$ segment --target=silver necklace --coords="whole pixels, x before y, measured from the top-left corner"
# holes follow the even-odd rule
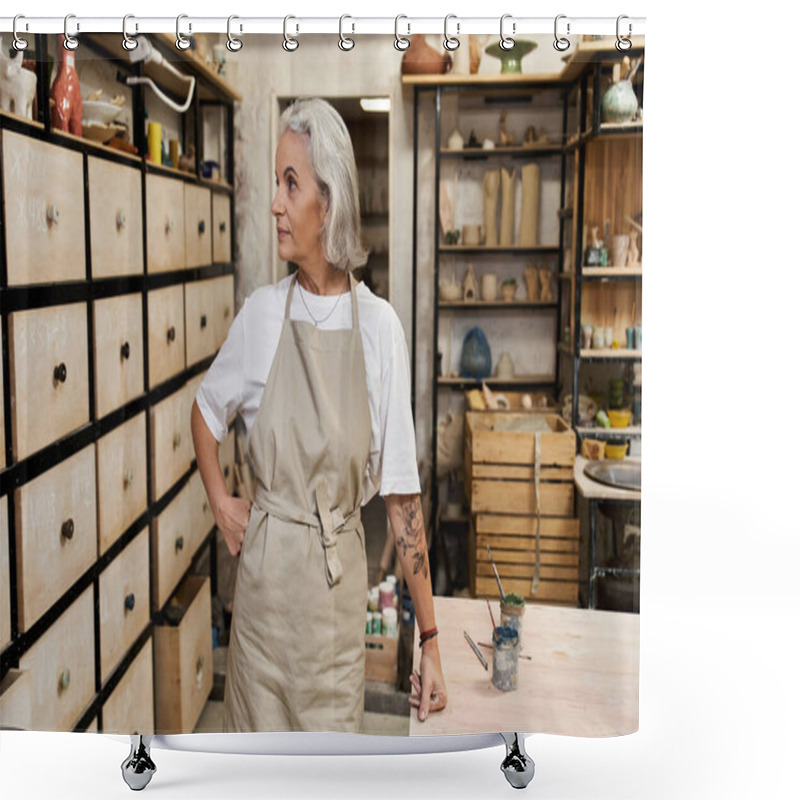
[[[318,327],[318,324],[326,321],[334,312],[342,295],[347,291],[343,290],[338,296],[336,301],[328,314],[321,319],[317,320],[310,311],[304,297],[304,291],[302,286],[300,286],[301,291],[300,296],[308,314],[314,323],[315,327]],[[297,282],[299,286],[299,280]]]

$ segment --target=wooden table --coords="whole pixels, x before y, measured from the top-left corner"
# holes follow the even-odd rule
[[[638,730],[639,637],[639,615],[527,603],[524,617],[521,654],[533,656],[531,660],[519,658],[518,690],[507,692],[496,689],[491,681],[492,649],[479,647],[490,668],[486,672],[463,635],[465,629],[475,642],[491,643],[492,625],[485,599],[434,597],[440,655],[449,702],[444,710],[430,713],[424,723],[418,720],[416,707],[411,706],[409,735],[416,736],[511,732],[544,733],[591,737],[621,736]],[[500,622],[499,600],[491,600],[495,622]],[[414,670],[419,668],[420,648],[414,647]],[[420,634],[416,627],[415,643]]]

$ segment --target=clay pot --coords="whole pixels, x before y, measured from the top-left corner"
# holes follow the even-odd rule
[[[440,53],[428,45],[424,34],[411,35],[411,43],[403,56],[401,64],[401,74],[443,74],[449,71],[452,65],[452,59],[448,53]]]

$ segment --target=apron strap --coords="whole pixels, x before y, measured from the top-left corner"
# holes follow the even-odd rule
[[[319,516],[321,524],[320,536],[324,550],[326,566],[326,577],[329,585],[332,586],[339,582],[343,573],[342,565],[336,549],[339,533],[356,530],[360,519],[360,507],[358,506],[345,518],[339,509],[330,510],[327,481],[323,476],[316,485],[315,492]]]
[[[297,279],[298,272],[295,272],[292,277],[288,291],[285,309],[285,315],[284,319],[289,320],[289,315],[292,297],[293,295],[294,285]]]

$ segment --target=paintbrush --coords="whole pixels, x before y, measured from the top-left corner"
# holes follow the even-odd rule
[[[492,556],[491,549],[487,543],[487,548],[489,555],[501,596],[501,600],[505,603],[505,596],[502,584],[494,561]]]
[[[494,630],[495,638],[497,638],[497,627],[494,620],[493,615],[489,601],[488,597],[486,600]]]
[[[488,664],[486,660],[482,654],[478,649],[473,640],[465,630],[464,635],[472,649],[484,667],[484,669],[488,671]]]
[[[494,645],[482,642],[478,642],[479,647],[484,647],[489,649],[493,649]],[[520,653],[518,655],[519,658],[523,658],[528,660],[532,660],[531,656]]]

